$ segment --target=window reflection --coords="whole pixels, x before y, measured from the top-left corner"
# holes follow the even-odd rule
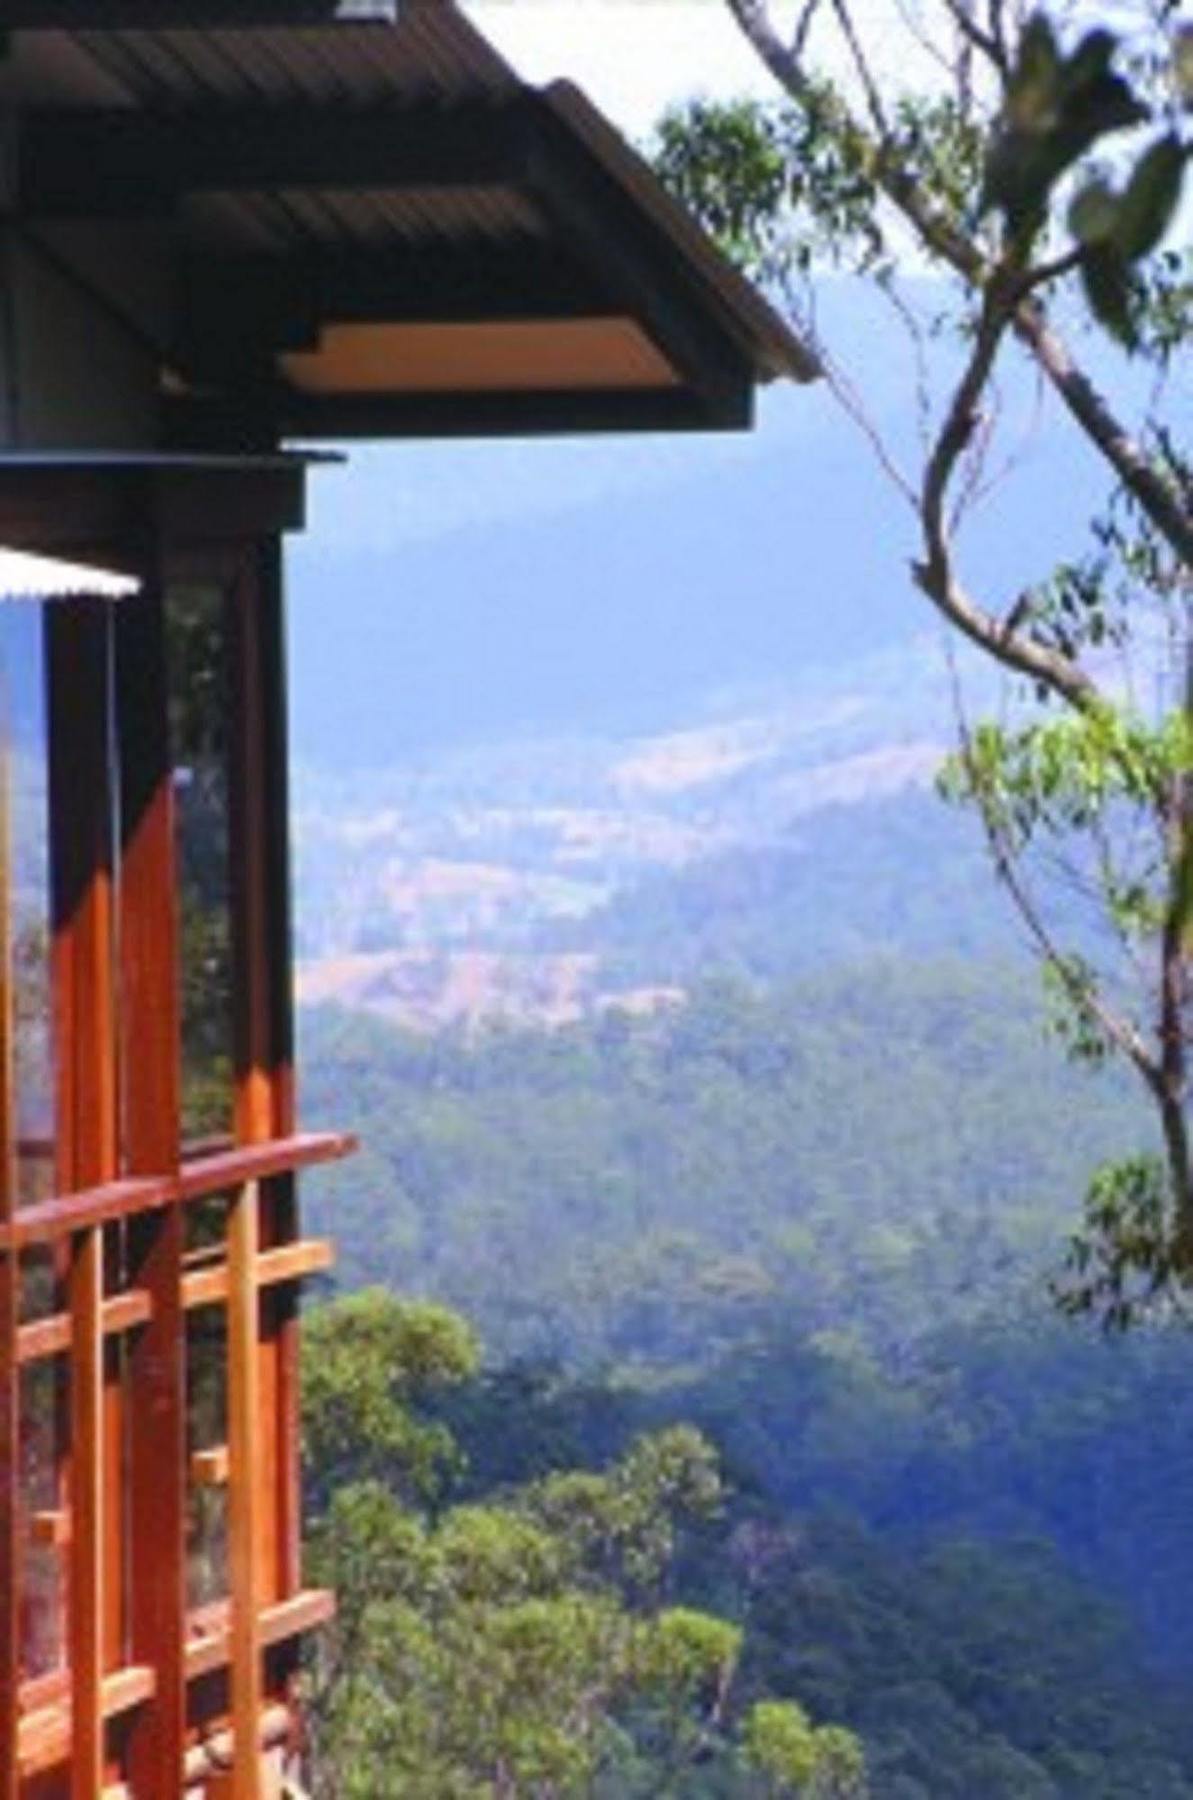
[[[14,1075],[17,1201],[20,1206],[51,1195],[54,1188],[54,1103],[51,1040],[48,764],[42,605],[24,602],[0,605],[0,713],[3,735],[0,745],[0,772],[9,796],[9,840],[0,853],[8,856],[11,915],[8,921],[13,971]]]
[[[223,1307],[204,1307],[191,1314],[187,1322],[187,1420],[188,1452],[192,1474],[189,1486],[187,1559],[188,1606],[195,1611],[228,1596],[227,1527],[227,1487],[221,1476],[203,1472],[202,1453],[221,1450],[227,1443],[227,1346],[226,1317]]]
[[[49,770],[46,707],[45,607],[27,600],[0,605],[0,775],[7,814],[0,853],[6,864],[0,892],[7,892],[8,916],[0,924],[8,940],[13,982],[2,1003],[11,1009],[12,1053],[11,1123],[14,1146],[15,1207],[50,1197],[56,1187],[50,942]],[[61,1468],[68,1387],[64,1367],[48,1360],[22,1371],[19,1380],[19,1534],[22,1547],[20,1591],[9,1602],[18,1606],[20,1669],[26,1679],[48,1674],[60,1667],[64,1656],[65,1553],[61,1538]],[[21,1258],[19,1313],[24,1322],[56,1311],[59,1299],[57,1272],[49,1252],[34,1251]]]
[[[229,881],[228,744],[230,710],[226,606],[223,590],[214,585],[176,585],[167,596],[167,636],[171,746],[176,793],[177,845],[180,894],[182,1055],[183,1076],[182,1119],[184,1144],[191,1154],[227,1140],[233,1125],[231,950]]]
[[[69,1403],[66,1369],[47,1359],[22,1371],[20,1382],[20,1529],[24,1548],[20,1598],[21,1674],[27,1679],[46,1674],[61,1666],[65,1657],[64,1626],[66,1544],[61,1532],[55,1533],[55,1522],[63,1519],[60,1458],[64,1445],[64,1424]]]

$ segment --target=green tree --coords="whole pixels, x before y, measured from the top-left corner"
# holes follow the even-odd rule
[[[1068,1046],[1081,1058],[1123,1057],[1152,1104],[1160,1148],[1107,1167],[1092,1186],[1062,1297],[1122,1324],[1149,1298],[1193,1286],[1193,1154],[1189,1137],[1190,1007],[1193,1002],[1193,469],[1174,366],[1193,319],[1193,254],[1174,230],[1190,153],[1193,31],[1170,0],[1140,0],[1115,12],[1113,30],[1079,6],[1058,27],[1040,10],[1027,16],[997,0],[942,0],[909,16],[909,57],[878,48],[854,0],[804,0],[792,33],[768,0],[726,0],[741,29],[788,97],[784,105],[696,103],[662,121],[655,158],[663,175],[744,263],[806,313],[814,282],[830,264],[866,279],[909,331],[922,450],[910,465],[883,439],[830,344],[821,355],[835,392],[860,421],[911,509],[914,582],[961,639],[1014,681],[1009,709],[998,723],[962,727],[946,789],[979,811],[996,868],[1046,969]],[[1105,512],[1068,562],[1000,598],[974,588],[961,527],[996,486],[1005,440],[998,386],[1010,358],[1025,356],[1069,429],[1102,461],[1112,492]],[[1058,862],[1092,906],[1092,929],[1074,942],[1054,904]],[[1082,364],[1092,330],[1119,347],[1125,373],[1109,399]],[[935,275],[926,316],[902,276]],[[903,72],[927,61],[932,74],[917,92]],[[943,369],[948,376],[938,405],[929,391]]]
[[[814,1728],[802,1706],[793,1701],[764,1701],[754,1704],[745,1720],[742,1731],[744,1758],[762,1779],[769,1800],[804,1796],[811,1800],[864,1800],[867,1792],[864,1762],[860,1744],[853,1735],[839,1727]]]
[[[444,1482],[459,1460],[450,1433],[423,1410],[433,1392],[465,1379],[475,1368],[475,1342],[461,1320],[439,1308],[405,1303],[374,1289],[314,1311],[305,1337],[305,1439],[310,1467],[312,1569],[338,1593],[338,1619],[314,1653],[308,1670],[314,1789],[319,1796],[456,1800],[688,1794],[698,1766],[735,1763],[726,1710],[742,1643],[734,1623],[661,1600],[682,1529],[717,1512],[723,1497],[715,1458],[698,1432],[677,1426],[638,1438],[603,1472],[558,1472],[476,1503],[444,1505]]]

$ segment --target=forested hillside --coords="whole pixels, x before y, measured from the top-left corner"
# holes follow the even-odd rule
[[[726,1504],[688,1539],[667,1592],[743,1625],[739,1704],[777,1693],[861,1732],[877,1800],[949,1796],[1121,1796],[1182,1800],[1193,1790],[1193,1745],[1170,1683],[1193,1663],[1184,1596],[1193,1577],[1184,1521],[1193,1509],[1193,1432],[1180,1327],[1109,1341],[1054,1316],[1047,1281],[1060,1274],[1076,1196],[1090,1164],[1144,1129],[1129,1088],[1070,1069],[1049,1040],[1030,979],[1014,967],[887,960],[831,967],[763,991],[723,981],[696,991],[688,1006],[640,1021],[613,1014],[556,1032],[495,1029],[479,1037],[403,1034],[377,1020],[324,1010],[304,1018],[305,1112],[361,1130],[365,1152],[312,1189],[312,1211],[341,1241],[340,1279],[445,1298],[481,1325],[489,1354],[484,1376],[442,1403],[469,1460],[460,1498],[506,1493],[555,1469],[606,1467],[643,1431],[694,1423],[724,1458]]]
[[[381,1280],[446,1299],[474,1317],[496,1355],[543,1353],[585,1360],[708,1361],[724,1346],[794,1315],[804,1331],[845,1330],[877,1354],[907,1354],[929,1329],[985,1315],[1027,1292],[1044,1305],[1044,1273],[1058,1264],[1083,1180],[1096,1160],[1143,1129],[1127,1087],[1069,1070],[1047,1036],[1029,976],[1008,967],[882,961],[831,970],[763,992],[723,982],[698,991],[689,1005],[640,1022],[615,1013],[554,1033],[495,1028],[479,1039],[403,1034],[378,1021],[330,1011],[304,1019],[305,1116],[360,1131],[364,1154],[310,1186],[315,1214],[339,1235],[343,1281]]]

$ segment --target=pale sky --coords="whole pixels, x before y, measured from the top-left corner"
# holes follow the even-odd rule
[[[525,79],[537,85],[562,76],[575,80],[626,135],[641,142],[668,105],[695,95],[772,97],[779,91],[730,16],[725,0],[465,0],[465,10]],[[895,63],[907,81],[930,82],[933,64],[917,47],[901,18],[918,14],[932,0],[856,0],[852,10],[879,68]],[[782,27],[794,12],[792,0],[776,0],[773,14]],[[836,52],[835,32],[824,43]]]
[[[643,140],[668,104],[697,93],[770,95],[776,91],[765,70],[734,24],[722,0],[470,0],[468,14],[525,79],[537,85],[563,75],[577,82],[626,135]]]

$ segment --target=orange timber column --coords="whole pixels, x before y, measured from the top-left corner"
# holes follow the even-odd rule
[[[180,1004],[174,798],[168,726],[164,596],[156,568],[139,596],[121,603],[116,620],[116,686],[121,768],[119,902],[125,1164],[129,1175],[167,1174],[178,1166],[180,1121]],[[154,1669],[154,1696],[132,1716],[127,1739],[128,1768],[135,1796],[173,1795],[180,1786],[186,1732],[185,1643],[186,1427],[185,1320],[182,1305],[183,1209],[178,1203],[129,1220],[127,1246],[130,1281],[152,1300],[149,1321],[132,1337],[129,1354],[130,1661]]]
[[[112,890],[108,615],[102,602],[81,600],[58,603],[47,610],[49,684],[51,860],[58,1188],[63,1193],[113,1180],[117,1169]],[[108,1480],[119,1472],[105,1469],[106,1385],[103,1331],[104,1239],[102,1227],[88,1226],[71,1237],[66,1295],[71,1321],[69,1490],[71,1521],[68,1632],[72,1731],[71,1790],[73,1800],[96,1800],[105,1783],[103,1679],[110,1627],[109,1605],[119,1602],[118,1571],[106,1569]]]
[[[20,1672],[18,1502],[19,1458],[19,1375],[17,1351],[20,1270],[17,1252],[0,1246],[0,1800],[17,1800],[18,1700]],[[14,1043],[15,998],[13,988],[11,913],[10,769],[7,719],[0,714],[0,1231],[8,1229],[16,1210]]]

